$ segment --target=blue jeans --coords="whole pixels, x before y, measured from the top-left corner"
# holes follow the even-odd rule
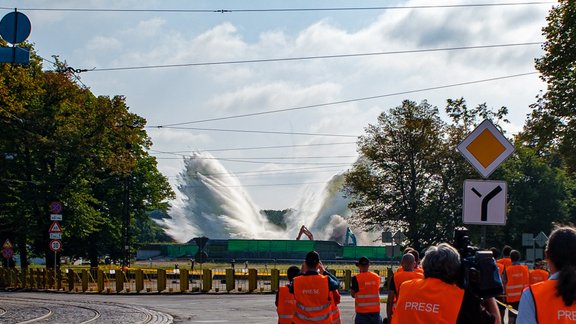
[[[380,324],[382,323],[382,319],[380,315],[380,313],[356,313],[355,320],[354,324]]]

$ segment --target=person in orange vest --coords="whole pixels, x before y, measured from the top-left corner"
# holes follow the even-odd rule
[[[501,258],[496,260],[497,263],[500,263],[506,267],[512,264],[512,261],[510,257],[510,254],[512,250],[511,246],[505,245],[502,250],[502,256]]]
[[[502,278],[502,281],[505,288],[506,298],[506,303],[517,310],[519,305],[520,298],[523,290],[529,286],[529,271],[528,267],[520,263],[520,252],[516,250],[512,250],[510,253],[511,265],[505,267]],[[508,314],[508,324],[515,324],[516,315],[510,311]]]
[[[418,252],[418,251],[411,247],[407,247],[404,251],[404,255],[407,254],[411,254],[414,256],[415,260],[415,265],[413,271],[422,273],[423,275],[423,271],[420,265],[420,255]],[[400,272],[404,271],[404,270],[401,264],[400,266],[396,272]]]
[[[530,285],[543,281],[548,280],[549,274],[544,268],[545,266],[542,260],[542,259],[537,258],[535,261],[534,269],[529,271]]]
[[[380,298],[379,293],[381,280],[379,275],[373,272],[369,271],[370,262],[368,258],[362,256],[355,265],[359,268],[359,273],[351,279],[351,295],[355,300],[355,324],[382,324],[382,318],[380,314]]]
[[[343,323],[341,322],[340,311],[338,307],[338,304],[340,304],[341,298],[341,296],[338,290],[330,291],[331,295],[331,308],[330,312],[333,324],[339,324]]]
[[[278,320],[278,324],[292,324],[295,311],[296,307],[296,302],[293,294],[291,294],[289,290],[289,285],[294,281],[292,280],[300,274],[300,269],[296,266],[290,266],[287,271],[287,276],[289,280],[289,284],[285,286],[280,287],[276,295],[276,299],[275,304],[277,308]]]
[[[498,248],[494,247],[490,248],[490,250],[492,253],[493,257],[496,261],[496,264],[498,268],[500,277],[502,276],[504,268],[505,268],[504,263],[497,259],[499,258],[500,252]]]
[[[519,307],[518,322],[530,324],[543,323],[575,323],[576,317],[576,228],[567,226],[563,227],[556,227],[552,232],[549,238],[545,253],[551,275],[548,280],[532,285],[522,293]]]
[[[430,247],[426,252],[422,262],[424,273],[424,279],[415,279],[404,282],[400,287],[397,305],[392,318],[391,324],[410,323],[480,323],[485,324],[500,323],[500,315],[494,298],[480,299],[471,292],[459,288],[456,284],[461,272],[461,265],[459,253],[455,248],[445,242],[438,245]]]
[[[416,264],[415,259],[413,254],[408,253],[403,255],[401,262],[401,265],[404,271],[397,272],[391,277],[388,290],[387,309],[387,313],[388,323],[391,320],[395,303],[396,303],[400,285],[404,282],[409,280],[416,279],[420,279],[424,278],[423,273],[414,271],[414,268]]]
[[[332,296],[331,292],[339,289],[339,282],[337,278],[329,272],[325,271],[324,267],[320,260],[319,254],[315,251],[312,251],[307,254],[301,269],[301,275],[295,278],[289,288],[291,293],[293,293],[296,301],[296,309],[294,315],[293,322],[297,324],[304,323],[332,324],[331,309],[332,311]]]

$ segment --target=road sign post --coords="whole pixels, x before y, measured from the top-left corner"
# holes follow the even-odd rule
[[[506,209],[507,189],[506,182],[487,184],[476,183],[472,185],[467,182],[475,180],[465,180],[464,187],[463,223],[468,224],[481,224],[481,247],[484,247],[486,239],[486,225],[505,225],[506,219]],[[458,145],[457,149],[480,174],[485,179],[489,177],[491,173],[515,151],[514,147],[490,120],[486,119],[475,129]],[[489,187],[487,191],[485,190],[480,191],[476,186]]]

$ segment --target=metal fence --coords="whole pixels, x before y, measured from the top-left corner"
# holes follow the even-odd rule
[[[127,270],[115,269],[100,269],[96,268],[77,270],[67,269],[54,271],[53,269],[37,268],[24,271],[14,268],[0,268],[0,287],[19,289],[57,290],[80,292],[111,293],[262,293],[277,292],[280,286],[289,284],[286,269],[260,269],[244,268],[240,269],[226,268],[202,269],[131,269]],[[330,270],[340,281],[340,290],[349,290],[352,277],[357,273],[357,269]],[[382,289],[386,289],[387,280],[392,274],[392,267],[382,267],[373,270],[381,275]]]

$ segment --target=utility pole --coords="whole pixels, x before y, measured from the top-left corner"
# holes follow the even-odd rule
[[[123,191],[123,230],[122,234],[123,242],[123,267],[129,267],[130,261],[130,223],[130,180],[131,172],[124,176]],[[126,143],[126,149],[130,150],[132,147],[132,143]]]

